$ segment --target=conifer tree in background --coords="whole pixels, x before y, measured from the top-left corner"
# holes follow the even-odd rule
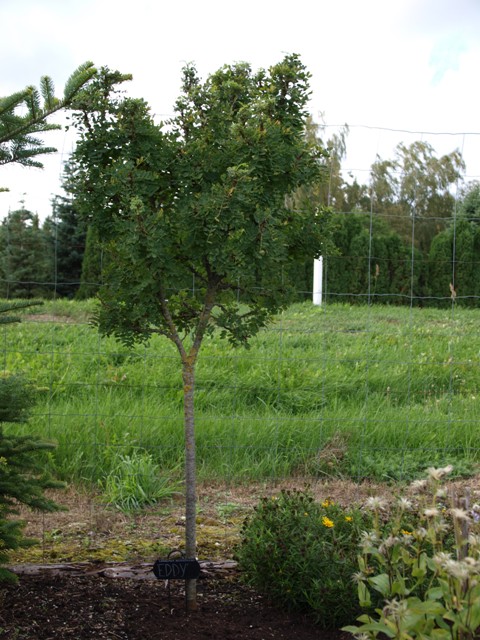
[[[67,197],[55,196],[52,203],[53,214],[50,220],[49,239],[51,247],[54,272],[55,290],[56,295],[63,297],[74,298],[80,285],[86,238],[86,231],[84,223],[79,217],[76,210],[74,201]]]
[[[413,249],[413,268],[412,264],[412,247],[383,220],[366,214],[352,212],[347,215],[333,215],[333,242],[337,251],[326,259],[327,279],[326,297],[331,301],[355,303],[378,302],[398,304],[410,303],[410,295],[420,296],[425,267],[419,249]]]
[[[52,214],[47,220],[44,227],[49,239],[55,295],[63,297],[74,298],[80,285],[87,232],[84,219],[79,215],[71,190],[71,184],[74,174],[74,169],[70,163],[65,163],[62,185],[67,196],[55,196],[52,202]]]
[[[467,184],[461,192],[461,198],[458,211],[459,218],[464,218],[478,225],[480,224],[480,182],[475,180]]]
[[[49,297],[52,279],[51,269],[52,265],[46,234],[40,225],[38,215],[24,208],[8,213],[0,225],[0,296],[6,298],[27,298]]]
[[[46,489],[62,487],[62,483],[56,482],[43,473],[41,453],[52,449],[54,445],[40,440],[30,435],[17,436],[6,425],[23,422],[28,418],[29,410],[34,402],[34,389],[19,375],[1,375],[0,380],[0,581],[16,581],[16,576],[1,565],[7,562],[9,552],[30,545],[35,542],[23,535],[24,522],[11,517],[18,515],[18,509],[21,504],[31,508],[48,512],[54,511],[60,508],[55,502],[47,498],[44,493]],[[39,303],[34,301],[28,302],[0,303],[0,325],[16,322],[20,319],[11,313]]]
[[[39,89],[33,86],[0,99],[0,165],[17,164],[27,167],[43,168],[40,156],[56,152],[55,148],[46,146],[38,134],[61,128],[59,124],[48,122],[48,117],[65,108],[71,108],[97,72],[92,62],[86,62],[78,67],[68,80],[65,86],[62,98],[56,97],[52,80],[47,76],[41,77]],[[37,216],[22,207],[18,210],[10,213],[8,217],[3,223],[1,233],[0,295],[4,297],[25,297],[48,296],[52,290],[52,286],[42,287],[38,283],[54,283],[52,265],[47,264],[49,249],[45,241],[45,235],[40,228]],[[8,191],[8,187],[2,186],[0,191]]]
[[[97,231],[94,227],[90,225],[87,230],[83,258],[81,268],[80,285],[75,295],[75,299],[84,300],[93,297],[98,293],[102,279],[102,267],[103,257]]]
[[[448,307],[455,303],[461,306],[478,306],[480,291],[480,282],[478,276],[478,269],[480,262],[480,227],[474,222],[461,215],[455,222],[433,239],[429,255],[428,294],[431,298],[430,304],[439,307]]]

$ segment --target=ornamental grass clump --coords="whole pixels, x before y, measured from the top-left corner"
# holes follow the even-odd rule
[[[329,499],[317,503],[308,491],[284,491],[276,496],[263,499],[243,525],[241,543],[237,551],[237,557],[248,583],[269,597],[279,606],[291,611],[312,613],[319,627],[334,629],[352,620],[360,610],[352,575],[356,569],[357,550],[361,532],[371,524],[370,514],[363,513],[358,509],[345,509]]]
[[[480,626],[480,537],[476,531],[477,508],[468,509],[466,503],[444,489],[442,482],[453,469],[449,466],[438,469],[429,469],[427,478],[414,483],[413,489],[417,494],[415,501],[401,498],[391,513],[388,528],[382,524],[385,505],[381,499],[371,497],[367,504],[373,514],[373,528],[362,535],[360,545],[359,570],[355,575],[361,607],[370,607],[374,598],[381,597],[383,604],[370,615],[364,614],[358,618],[360,625],[343,627],[357,637],[368,638],[387,637],[396,639],[427,638],[442,640],[472,640],[477,637]]]

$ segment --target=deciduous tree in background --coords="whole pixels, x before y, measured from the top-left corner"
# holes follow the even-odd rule
[[[458,210],[459,217],[464,218],[476,224],[480,224],[480,182],[476,180],[467,184],[463,189],[461,193],[461,197]]]
[[[371,167],[371,188],[373,200],[373,210],[376,215],[384,216],[391,226],[409,242],[414,241],[416,246],[427,254],[434,236],[445,229],[454,212],[455,197],[452,191],[465,169],[463,158],[458,150],[437,158],[431,145],[423,141],[417,141],[408,146],[402,143],[397,146],[393,160],[383,160],[379,158]]]
[[[295,285],[290,276],[293,266],[319,255],[324,249],[324,212],[320,209],[299,210],[286,207],[286,196],[302,185],[321,179],[323,150],[305,139],[306,105],[309,97],[308,74],[297,55],[290,55],[270,69],[254,73],[247,63],[225,66],[202,83],[193,65],[184,68],[182,92],[175,106],[175,115],[165,128],[154,123],[147,105],[142,100],[122,99],[114,95],[106,99],[100,78],[77,119],[82,135],[75,156],[79,171],[77,198],[100,237],[107,257],[98,323],[103,334],[112,334],[128,345],[148,340],[153,333],[165,336],[175,344],[181,360],[183,382],[186,465],[186,557],[196,556],[196,488],[194,410],[195,368],[203,338],[216,329],[234,345],[248,345],[248,341],[294,298]],[[196,606],[195,580],[186,587],[189,607]]]

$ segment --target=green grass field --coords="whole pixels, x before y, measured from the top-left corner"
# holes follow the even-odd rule
[[[196,403],[198,469],[200,477],[233,481],[299,475],[314,476],[333,475],[390,480],[414,478],[427,466],[452,463],[458,474],[473,473],[480,458],[480,436],[478,425],[480,378],[480,311],[459,309],[444,310],[332,305],[317,308],[308,303],[293,306],[253,340],[249,350],[234,349],[218,338],[205,339],[197,370]],[[28,425],[9,426],[17,431],[27,430],[59,444],[49,463],[60,477],[76,481],[103,482],[118,469],[119,461],[149,460],[170,475],[181,473],[183,456],[182,391],[178,354],[168,340],[157,338],[148,346],[129,351],[113,339],[104,339],[87,323],[93,304],[59,301],[46,304],[40,312],[53,317],[47,322],[26,314],[22,324],[2,326],[2,354],[4,371],[24,373],[39,389],[37,406]]]

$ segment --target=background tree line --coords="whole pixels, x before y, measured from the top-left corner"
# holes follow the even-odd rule
[[[465,172],[465,166],[459,150],[437,158],[433,146],[419,140],[408,146],[399,143],[392,159],[377,158],[370,170],[370,185],[361,184],[351,176],[345,177],[342,171],[342,161],[346,153],[347,127],[323,143],[321,128],[310,120],[306,130],[307,138],[320,140],[330,153],[322,160],[329,179],[294,193],[289,200],[289,206],[297,208],[330,206],[332,212],[330,228],[333,250],[325,259],[325,294],[328,299],[349,302],[381,302],[401,304],[446,305],[454,298],[457,304],[478,306],[479,285],[475,270],[480,262],[480,182],[470,182],[455,196],[456,189]],[[22,203],[3,220],[0,226],[0,297],[11,298],[63,297],[83,299],[96,294],[102,279],[102,254],[94,231],[86,217],[80,214],[75,195],[78,178],[75,164],[66,164],[62,181],[65,194],[52,200],[52,213],[42,224],[36,214],[25,209]],[[309,298],[312,286],[312,264],[309,260],[296,275],[299,297]]]
[[[52,214],[41,224],[38,215],[24,208],[23,203],[15,211],[11,211],[3,220],[0,227],[0,297],[9,298],[51,298],[56,296],[81,299],[90,297],[96,293],[101,279],[101,255],[88,224],[78,212],[72,190],[72,184],[74,173],[70,165],[66,164],[63,177],[64,196],[55,196],[52,202]]]

